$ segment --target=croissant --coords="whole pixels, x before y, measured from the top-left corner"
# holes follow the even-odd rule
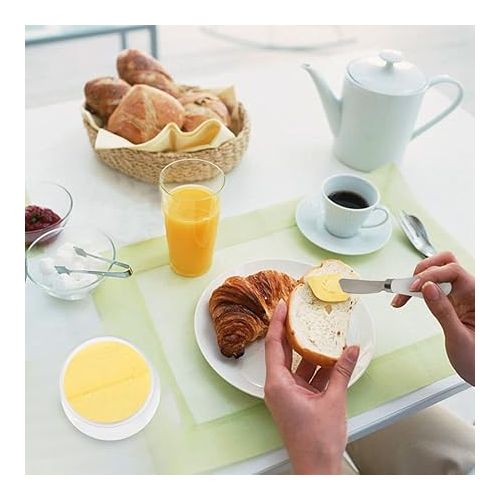
[[[238,358],[243,355],[247,345],[266,335],[269,324],[276,305],[281,298],[287,301],[291,292],[297,284],[296,280],[281,272],[270,270],[265,270],[246,277],[236,276],[230,277],[212,293],[209,302],[209,311],[213,322],[220,351],[224,356]]]
[[[178,86],[162,65],[157,60],[145,53],[136,49],[126,49],[119,54],[117,58],[117,70],[120,77],[131,85],[140,84],[148,85],[159,89],[168,93],[177,98],[180,96],[181,92]]]

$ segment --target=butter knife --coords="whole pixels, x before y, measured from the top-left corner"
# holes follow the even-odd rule
[[[340,279],[339,282],[340,286],[345,293],[364,294],[378,293],[382,291],[390,293],[397,293],[408,296],[423,298],[422,292],[414,292],[409,290],[416,277],[409,277],[411,278],[393,279],[387,279],[383,281],[362,280],[352,279]],[[446,282],[437,284],[446,296],[453,290],[451,283]]]

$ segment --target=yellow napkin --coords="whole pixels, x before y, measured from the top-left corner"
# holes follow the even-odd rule
[[[216,148],[225,142],[235,138],[235,134],[216,119],[209,119],[198,126],[194,131],[184,132],[174,123],[169,123],[153,138],[146,142],[139,144],[132,143],[126,139],[103,128],[100,119],[82,107],[82,117],[98,132],[94,146],[96,150],[123,148],[151,152],[161,152],[196,151],[204,149]],[[207,90],[219,96],[226,105],[233,120],[232,128],[239,129],[235,121],[238,117],[237,108],[237,103],[233,87]]]

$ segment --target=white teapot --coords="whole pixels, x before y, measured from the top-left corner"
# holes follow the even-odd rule
[[[336,156],[345,164],[355,169],[367,172],[389,163],[400,163],[408,143],[441,120],[455,109],[463,98],[463,86],[456,80],[446,75],[440,75],[429,79],[414,65],[404,60],[401,52],[393,50],[383,50],[378,56],[353,60],[347,67],[343,87],[342,100],[336,97],[323,77],[307,63],[303,65],[313,79],[321,98],[332,132],[336,138],[334,148]],[[450,105],[418,129],[414,129],[417,117],[424,94],[431,87],[442,83],[449,83],[457,86],[457,95]]]

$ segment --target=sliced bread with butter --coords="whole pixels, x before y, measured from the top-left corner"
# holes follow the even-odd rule
[[[342,353],[346,345],[346,337],[349,326],[351,314],[357,302],[357,297],[346,294],[341,290],[338,280],[342,278],[358,279],[358,275],[352,268],[338,260],[325,260],[318,266],[310,270],[300,281],[289,296],[288,305],[288,313],[286,327],[288,340],[293,349],[305,359],[314,364],[325,367],[333,366]],[[320,300],[319,296],[328,300]]]

